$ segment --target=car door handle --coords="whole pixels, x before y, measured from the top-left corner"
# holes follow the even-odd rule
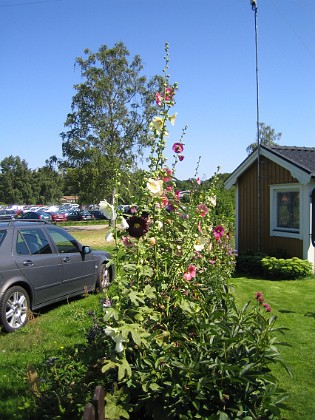
[[[66,263],[71,261],[71,258],[69,257],[65,257],[61,260]]]
[[[33,266],[33,262],[30,260],[25,260],[24,262],[23,260],[23,265],[26,266]]]

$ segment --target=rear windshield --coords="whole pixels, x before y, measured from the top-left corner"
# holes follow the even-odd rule
[[[7,231],[5,230],[0,230],[0,246],[1,246],[6,235]]]

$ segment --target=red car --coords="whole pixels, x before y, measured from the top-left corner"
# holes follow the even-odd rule
[[[65,213],[59,212],[61,213],[55,212],[50,212],[51,217],[54,222],[63,222],[67,221],[67,215]]]

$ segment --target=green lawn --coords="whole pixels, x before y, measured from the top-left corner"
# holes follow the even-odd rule
[[[254,300],[255,291],[260,291],[264,294],[265,300],[272,306],[272,313],[278,316],[277,325],[289,328],[285,333],[284,339],[290,346],[281,346],[280,351],[291,370],[293,375],[292,380],[282,368],[276,367],[274,371],[279,380],[281,385],[290,395],[287,402],[295,411],[284,413],[283,419],[302,420],[315,419],[315,353],[314,349],[315,337],[315,280],[277,281],[256,280],[238,277],[231,280],[235,288],[235,295],[239,303],[242,304],[249,300]]]
[[[260,290],[264,295],[265,299],[272,307],[272,313],[278,316],[277,325],[289,328],[284,337],[280,337],[280,341],[286,341],[290,346],[283,346],[279,350],[292,371],[292,380],[283,368],[275,367],[274,371],[280,382],[281,387],[289,393],[288,403],[295,411],[283,413],[282,419],[299,420],[313,420],[315,416],[315,354],[314,350],[315,334],[315,279],[291,281],[277,281],[255,280],[242,277],[235,277],[229,282],[234,285],[234,291],[238,304],[242,305],[249,300],[254,300],[255,292]],[[87,314],[88,310],[99,310],[99,295],[90,295],[85,297],[51,307],[42,311],[40,315],[31,320],[27,326],[20,331],[10,334],[0,333],[0,419],[30,420],[25,418],[19,408],[28,403],[29,390],[25,383],[27,366],[38,363],[47,355],[52,356],[64,348],[84,342],[84,329],[91,321]],[[70,232],[86,245],[90,244],[95,248],[103,249],[108,247],[103,237],[108,228],[88,232],[76,231]]]

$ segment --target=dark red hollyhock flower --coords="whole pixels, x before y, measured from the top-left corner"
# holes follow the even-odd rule
[[[138,238],[145,235],[148,231],[149,230],[147,218],[143,217],[133,216],[128,219],[129,228],[127,230],[130,236],[133,237]]]

